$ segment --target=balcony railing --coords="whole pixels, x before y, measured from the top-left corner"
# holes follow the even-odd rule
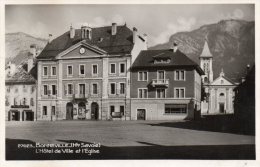
[[[73,94],[74,99],[83,99],[87,98],[87,94]]]
[[[152,86],[154,87],[159,86],[163,86],[168,87],[169,85],[169,79],[153,79],[152,82]]]

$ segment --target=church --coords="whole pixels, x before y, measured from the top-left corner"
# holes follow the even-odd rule
[[[202,76],[202,80],[204,93],[204,99],[201,103],[201,114],[233,114],[234,112],[234,106],[233,102],[235,94],[234,93],[234,89],[236,86],[236,84],[225,76],[225,74],[223,68],[222,69],[219,75],[220,76],[213,80],[213,65],[212,67],[213,58],[208,45],[207,40],[205,40],[205,43],[201,54],[199,58],[200,58],[200,66],[203,70],[205,74],[205,75]]]

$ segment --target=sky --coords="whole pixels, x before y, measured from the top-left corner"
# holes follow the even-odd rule
[[[140,33],[144,33],[148,35],[148,45],[151,46],[158,44],[167,42],[172,34],[182,31],[190,31],[198,28],[203,25],[215,23],[225,19],[240,19],[250,21],[255,21],[254,5],[246,4],[203,4],[205,5],[197,4],[188,4],[182,5],[178,4],[152,5],[147,4],[137,5],[99,5],[80,4],[82,5],[5,5],[5,29],[6,33],[17,32],[23,32],[33,36],[47,39],[49,34],[51,34],[56,37],[69,30],[70,25],[76,28],[80,28],[82,24],[87,24],[92,27],[107,26],[111,25],[114,22],[120,25],[126,24],[131,29],[135,26]]]

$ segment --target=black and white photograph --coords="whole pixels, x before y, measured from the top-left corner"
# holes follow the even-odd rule
[[[256,63],[257,25],[256,10],[260,6],[254,1],[232,2],[220,1],[216,3],[179,3],[170,2],[144,3],[89,3],[85,0],[81,3],[65,4],[54,1],[50,3],[10,3],[6,2],[2,4],[3,32],[2,79],[4,88],[1,89],[4,95],[2,117],[4,133],[0,136],[4,139],[4,162],[40,162],[47,159],[50,167],[52,161],[72,162],[80,160],[86,164],[92,160],[128,160],[129,164],[134,160],[168,160],[172,161],[209,160],[242,160],[246,162],[243,166],[256,166],[257,157],[256,137],[257,133],[256,104]]]

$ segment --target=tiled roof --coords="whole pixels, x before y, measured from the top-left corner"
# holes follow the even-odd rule
[[[36,83],[36,78],[38,78],[34,75],[36,70],[36,67],[33,67],[29,73],[23,68],[25,67],[18,67],[15,72],[11,77],[5,79],[5,83],[8,84],[32,84]]]
[[[168,67],[187,66],[193,66],[201,73],[199,74],[203,74],[203,72],[199,65],[186,56],[185,54],[178,50],[175,52],[174,53],[172,49],[169,49],[165,50],[149,50],[141,51],[132,66],[132,69],[139,68],[149,68],[164,67]],[[154,63],[154,59],[158,59],[159,58],[163,58],[161,59],[170,58],[170,62],[168,63]]]
[[[117,31],[116,35],[111,35],[111,26],[104,27],[92,28],[92,36],[91,40],[86,40],[86,42],[90,44],[98,47],[104,50],[109,54],[131,53],[131,51],[133,47],[133,34],[131,30],[125,25],[121,26],[117,26]],[[58,54],[63,51],[67,49],[73,45],[81,41],[81,29],[76,29],[75,31],[75,35],[73,39],[70,38],[70,33],[68,30],[67,32],[48,43],[41,53],[37,58],[39,59],[43,59],[54,58]]]

